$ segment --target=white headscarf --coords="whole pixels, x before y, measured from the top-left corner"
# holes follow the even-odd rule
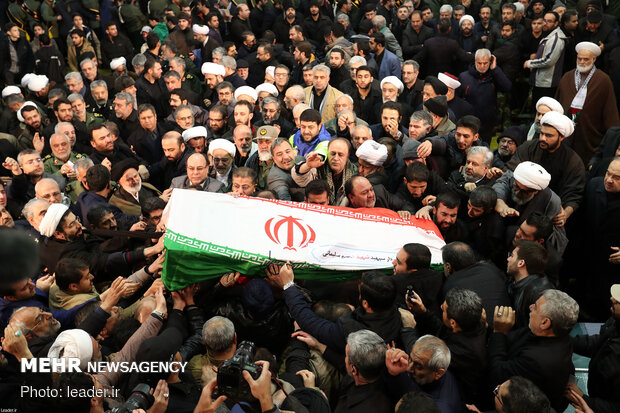
[[[42,235],[47,237],[51,237],[57,229],[59,223],[62,217],[68,209],[66,205],[59,203],[52,203],[49,207],[39,226],[39,231]]]
[[[48,358],[59,358],[63,359],[72,358],[79,358],[80,362],[79,366],[82,371],[86,371],[88,362],[92,361],[93,351],[93,343],[90,335],[83,330],[79,329],[73,329],[64,331],[58,335],[56,339],[50,348],[48,354]]]
[[[515,180],[528,188],[536,190],[543,190],[547,188],[551,179],[550,174],[541,166],[530,161],[524,161],[517,165],[513,173]]]

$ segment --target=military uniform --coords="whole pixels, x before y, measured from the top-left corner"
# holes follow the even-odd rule
[[[182,80],[182,86],[189,90],[195,92],[198,96],[202,96],[203,88],[204,83],[200,81],[197,76],[190,74],[192,73],[187,73]]]
[[[87,129],[88,129],[89,131],[92,126],[96,126],[102,124],[106,122],[106,119],[100,114],[99,113],[86,111],[86,121],[85,121]]]
[[[63,176],[60,171],[62,167],[66,162],[61,161],[52,154],[49,154],[43,158],[44,167],[44,171],[47,173],[60,176]],[[86,155],[81,154],[73,152],[72,151],[68,160],[75,164],[79,159],[86,158]],[[68,180],[70,178],[64,177]]]
[[[81,182],[77,180],[75,180],[67,185],[66,184],[65,192],[64,190],[66,196],[67,195],[71,200],[74,205],[77,202],[78,198],[81,193],[86,191]]]
[[[40,11],[42,20],[49,28],[47,33],[53,38],[59,38],[59,32],[57,16],[53,5],[48,3],[44,1],[41,5]]]

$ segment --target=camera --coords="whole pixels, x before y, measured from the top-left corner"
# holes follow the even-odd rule
[[[107,411],[106,413],[130,413],[134,410],[139,409],[147,410],[153,405],[154,401],[154,397],[150,393],[151,387],[148,385],[143,383],[139,383],[133,390],[131,394],[123,405],[117,407]]]
[[[406,290],[406,294],[407,300],[414,300],[416,297],[416,295],[411,285],[407,285]]]
[[[252,378],[256,380],[261,374],[262,370],[262,366],[254,364],[254,357],[256,352],[256,348],[253,342],[247,341],[243,341],[238,347],[234,355],[231,359],[225,361],[218,370],[217,379],[218,393],[224,395],[233,400],[249,402],[255,400],[250,391],[249,385],[242,375],[243,371],[248,371]]]

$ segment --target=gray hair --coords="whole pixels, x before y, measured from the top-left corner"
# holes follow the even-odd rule
[[[120,92],[115,95],[115,99],[119,99],[124,101],[127,103],[132,104],[132,108],[136,110],[137,106],[133,95],[127,92]]]
[[[372,23],[373,25],[376,29],[378,31],[382,30],[386,25],[386,20],[384,16],[381,15],[377,15],[372,18]]]
[[[353,105],[354,105],[354,103],[353,99],[350,95],[346,94],[343,94],[337,98],[336,101],[337,101],[342,98],[343,98],[347,99],[350,104]]]
[[[236,60],[233,57],[229,56],[223,56],[220,60],[220,64],[227,68],[234,70],[236,70],[237,66]]]
[[[38,188],[47,183],[51,183],[55,185],[59,188],[59,192],[60,190],[60,186],[57,181],[51,178],[41,178],[35,185],[35,195],[38,191],[37,187]],[[53,136],[57,134],[52,135]]]
[[[331,73],[331,70],[327,65],[323,64],[318,64],[312,68],[312,70],[313,76],[316,72],[321,71],[327,73],[328,77]]]
[[[147,59],[145,55],[141,53],[139,54],[138,54],[133,57],[131,62],[133,67],[136,67],[134,66],[144,67],[145,64]]]
[[[276,108],[279,112],[281,106],[281,102],[279,99],[272,96],[268,96],[264,98],[260,104],[260,108],[262,112],[263,109],[265,104],[275,103],[276,104]]]
[[[348,352],[348,358],[350,363],[355,366],[361,376],[368,380],[374,380],[379,376],[385,363],[385,354],[387,349],[384,340],[375,332],[368,330],[360,330],[349,334],[347,338]]]
[[[80,63],[80,67],[81,69],[84,65],[89,63],[93,65],[94,66],[96,66],[95,62],[92,59],[88,58],[84,58]]]
[[[5,100],[7,104],[8,105],[16,103],[23,103],[25,102],[25,98],[20,94],[11,94],[5,98]]]
[[[66,134],[55,131],[56,132],[52,134],[49,139],[50,144],[51,146],[52,139],[55,137],[61,137],[66,139],[67,141],[67,142],[71,143],[71,141],[69,137]],[[69,122],[64,122],[67,123]]]
[[[40,153],[37,151],[33,149],[23,149],[17,156],[17,161],[20,166],[22,165],[22,160],[24,156],[29,155],[35,155],[35,154],[40,156]]]
[[[491,58],[491,54],[490,50],[485,48],[480,48],[482,49],[478,49],[475,54],[475,59],[486,57]]]
[[[415,122],[422,121],[427,125],[432,125],[433,123],[433,119],[431,115],[426,111],[421,110],[415,112],[411,115],[410,120]]]
[[[349,61],[349,65],[351,65],[361,63],[362,66],[366,66],[367,65],[367,61],[364,57],[355,55],[357,56],[353,56]]]
[[[344,115],[347,114],[352,114],[353,116],[354,121],[357,121],[357,117],[356,113],[352,110],[343,110],[338,116]]]
[[[414,60],[407,60],[403,62],[403,67],[406,65],[411,65],[414,67],[414,71],[417,72],[419,72],[420,66],[418,62]]]
[[[103,87],[107,90],[108,90],[107,83],[103,80],[95,80],[91,82],[90,87],[91,93],[95,88],[99,87]]]
[[[432,370],[436,372],[442,369],[447,370],[450,364],[451,358],[451,354],[449,349],[442,339],[430,335],[424,335],[416,341],[415,345],[419,351],[426,352],[433,352],[428,362],[428,367]]]
[[[566,336],[571,331],[578,319],[579,311],[579,305],[574,299],[564,292],[553,289],[548,289],[543,292],[541,296],[545,298],[546,302],[540,307],[540,313],[551,320],[551,326],[553,333],[557,336]]]
[[[482,154],[483,156],[483,164],[487,166],[490,166],[493,160],[494,156],[491,150],[490,150],[485,146],[472,146],[467,152],[467,156],[471,155],[475,155]]]
[[[235,327],[231,320],[227,318],[219,316],[215,316],[204,322],[202,333],[202,339],[207,349],[218,353],[223,352],[231,348],[234,343],[235,337]]]
[[[453,9],[451,5],[447,4],[445,4],[440,7],[439,12],[442,13],[446,12],[453,13]]]
[[[50,100],[56,98],[66,98],[66,93],[63,89],[57,88],[53,88],[48,94],[48,100]]]
[[[182,110],[189,109],[191,112],[191,107],[188,105],[180,105],[175,109],[174,113],[174,117],[176,120],[178,113]],[[193,115],[193,112],[192,113]]]
[[[65,81],[72,80],[70,79],[76,80],[79,82],[83,82],[83,79],[80,73],[78,72],[71,72],[67,74],[64,76]]]
[[[212,52],[212,56],[216,56],[223,57],[225,54],[226,56],[226,49],[223,47],[216,47]]]
[[[293,98],[302,102],[305,100],[305,93],[303,87],[300,85],[293,85],[287,89],[287,93],[289,90]]]
[[[46,203],[49,205],[49,201],[42,199],[34,198],[32,199],[26,203],[22,210],[22,213],[26,219],[30,219],[34,217],[33,216],[34,212],[33,211],[34,207],[40,203]]]
[[[519,13],[524,13],[525,11],[525,9],[522,3],[518,2],[515,2],[513,3],[516,8],[516,11]]]
[[[94,162],[89,158],[84,157],[79,159],[75,162],[75,169],[78,170],[87,170],[91,167],[94,166]]]
[[[186,63],[184,59],[180,57],[176,56],[170,60],[171,62],[173,61],[178,65],[182,67],[183,67],[184,71],[186,68]]]
[[[351,133],[351,135],[355,135],[358,130],[365,130],[368,136],[372,137],[372,132],[370,128],[368,126],[364,125],[358,125],[354,127]]]
[[[483,310],[482,300],[478,294],[474,291],[462,288],[452,288],[446,295],[445,299],[447,306],[446,312],[448,318],[456,321],[459,326],[464,332],[473,331],[481,325],[482,310]]]
[[[63,121],[65,122],[60,122],[55,125],[54,129],[54,133],[57,134],[65,134],[60,131],[60,129],[63,127],[69,125],[73,127],[75,130],[75,128],[71,122],[69,122]]]
[[[79,100],[84,101],[84,97],[80,94],[78,93],[72,93],[66,98],[72,103]]]
[[[307,109],[310,109],[310,106],[304,103],[298,103],[292,110],[293,117],[297,111],[300,111],[300,114]]]
[[[343,13],[339,13],[336,19],[337,21],[342,20],[343,20],[348,23],[350,22],[349,16]]]

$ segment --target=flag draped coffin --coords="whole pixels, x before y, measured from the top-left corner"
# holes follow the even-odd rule
[[[279,263],[290,261],[294,268],[296,277],[324,280],[340,280],[359,276],[361,271],[374,269],[386,271],[391,269],[396,253],[406,243],[422,243],[430,248],[433,263],[441,263],[441,247],[445,244],[435,224],[430,221],[413,218],[405,221],[392,211],[379,208],[358,209],[252,198],[198,191],[175,189],[164,214],[166,224],[165,245],[167,252],[162,278],[167,288],[173,291],[197,282],[221,276],[228,272],[238,271],[245,275],[264,276],[264,270],[271,261]]]

